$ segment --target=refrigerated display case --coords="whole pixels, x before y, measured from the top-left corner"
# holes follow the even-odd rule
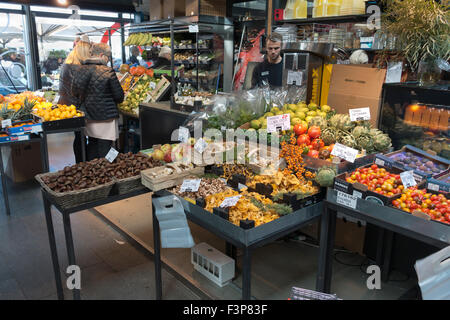
[[[394,84],[384,84],[383,89],[383,96],[381,108],[380,129],[388,133],[392,141],[394,150],[398,150],[407,145],[412,145],[418,148],[450,160],[450,145],[449,130],[450,108],[450,83],[446,83],[428,87],[424,87],[414,83],[396,83]]]

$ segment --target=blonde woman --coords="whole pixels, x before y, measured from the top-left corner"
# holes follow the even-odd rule
[[[80,70],[82,64],[91,57],[90,52],[91,46],[89,39],[83,38],[78,41],[73,49],[69,54],[61,69],[59,84],[59,97],[58,104],[71,105],[75,105],[78,109],[80,106],[80,101],[72,93],[72,84],[74,75]],[[82,162],[82,144],[81,135],[79,132],[75,132],[75,137],[73,145],[76,163]]]

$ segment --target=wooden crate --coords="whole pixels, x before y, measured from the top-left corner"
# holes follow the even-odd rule
[[[164,168],[171,167],[177,164],[171,164],[161,167],[153,168],[141,171],[141,180],[142,184],[153,191],[156,191],[173,187],[178,185],[182,183],[185,178],[191,175],[200,175],[204,173],[204,167],[195,167],[191,169],[185,170],[181,172],[176,172],[170,175],[165,176],[161,175],[161,176],[154,177],[150,174],[153,173],[158,172]]]

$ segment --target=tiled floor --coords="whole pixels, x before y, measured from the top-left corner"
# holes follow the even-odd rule
[[[7,218],[2,201],[0,203],[0,299],[57,299],[46,226],[39,187],[33,180],[26,183],[16,184],[8,183],[12,215]],[[82,299],[155,299],[154,264],[150,257],[134,247],[101,219],[88,210],[71,215],[71,219],[77,263],[81,267],[82,279]],[[252,262],[252,296],[261,299],[287,299],[291,288],[296,286],[314,290],[315,285],[318,255],[318,248],[304,243],[279,241],[255,250]],[[366,288],[367,275],[358,268],[334,262],[332,289],[342,299],[396,299],[415,285],[415,280],[383,283],[382,290],[371,291]],[[239,273],[231,285],[221,288],[213,284],[195,271],[190,263],[188,249],[166,250],[166,258],[195,283],[210,291],[212,296],[218,299],[239,299],[241,278]],[[141,217],[123,213],[125,208],[134,208],[134,214],[144,214],[148,198],[136,199],[103,208],[151,246],[152,242],[151,224],[147,226],[145,219],[151,222],[151,216]],[[58,134],[49,136],[50,167],[52,172],[74,163],[71,148],[72,134]],[[163,299],[201,299],[191,289],[169,272],[163,271]],[[61,269],[65,270],[68,264],[61,215],[55,211],[53,217]],[[222,243],[213,235],[192,225],[191,229],[196,242],[206,241],[223,251]],[[365,258],[354,254],[346,254],[341,259],[350,264],[360,264]],[[71,292],[66,288],[65,297],[71,300]]]

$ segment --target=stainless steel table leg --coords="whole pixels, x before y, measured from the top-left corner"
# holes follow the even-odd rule
[[[4,202],[7,216],[10,216],[10,208],[8,195],[7,188],[6,178],[4,170],[4,166],[2,156],[2,149],[0,145],[0,170],[2,187]]]
[[[62,285],[60,269],[57,251],[57,249],[54,230],[51,213],[51,205],[42,192],[43,202],[48,234],[53,266],[57,291],[58,299],[60,300],[64,300],[64,295]]]
[[[72,233],[70,219],[70,215],[66,214],[63,213],[63,222],[65,235],[66,245],[68,255],[69,265],[76,265],[74,247]],[[79,289],[73,289],[73,299],[76,300],[80,300],[81,298]]]

